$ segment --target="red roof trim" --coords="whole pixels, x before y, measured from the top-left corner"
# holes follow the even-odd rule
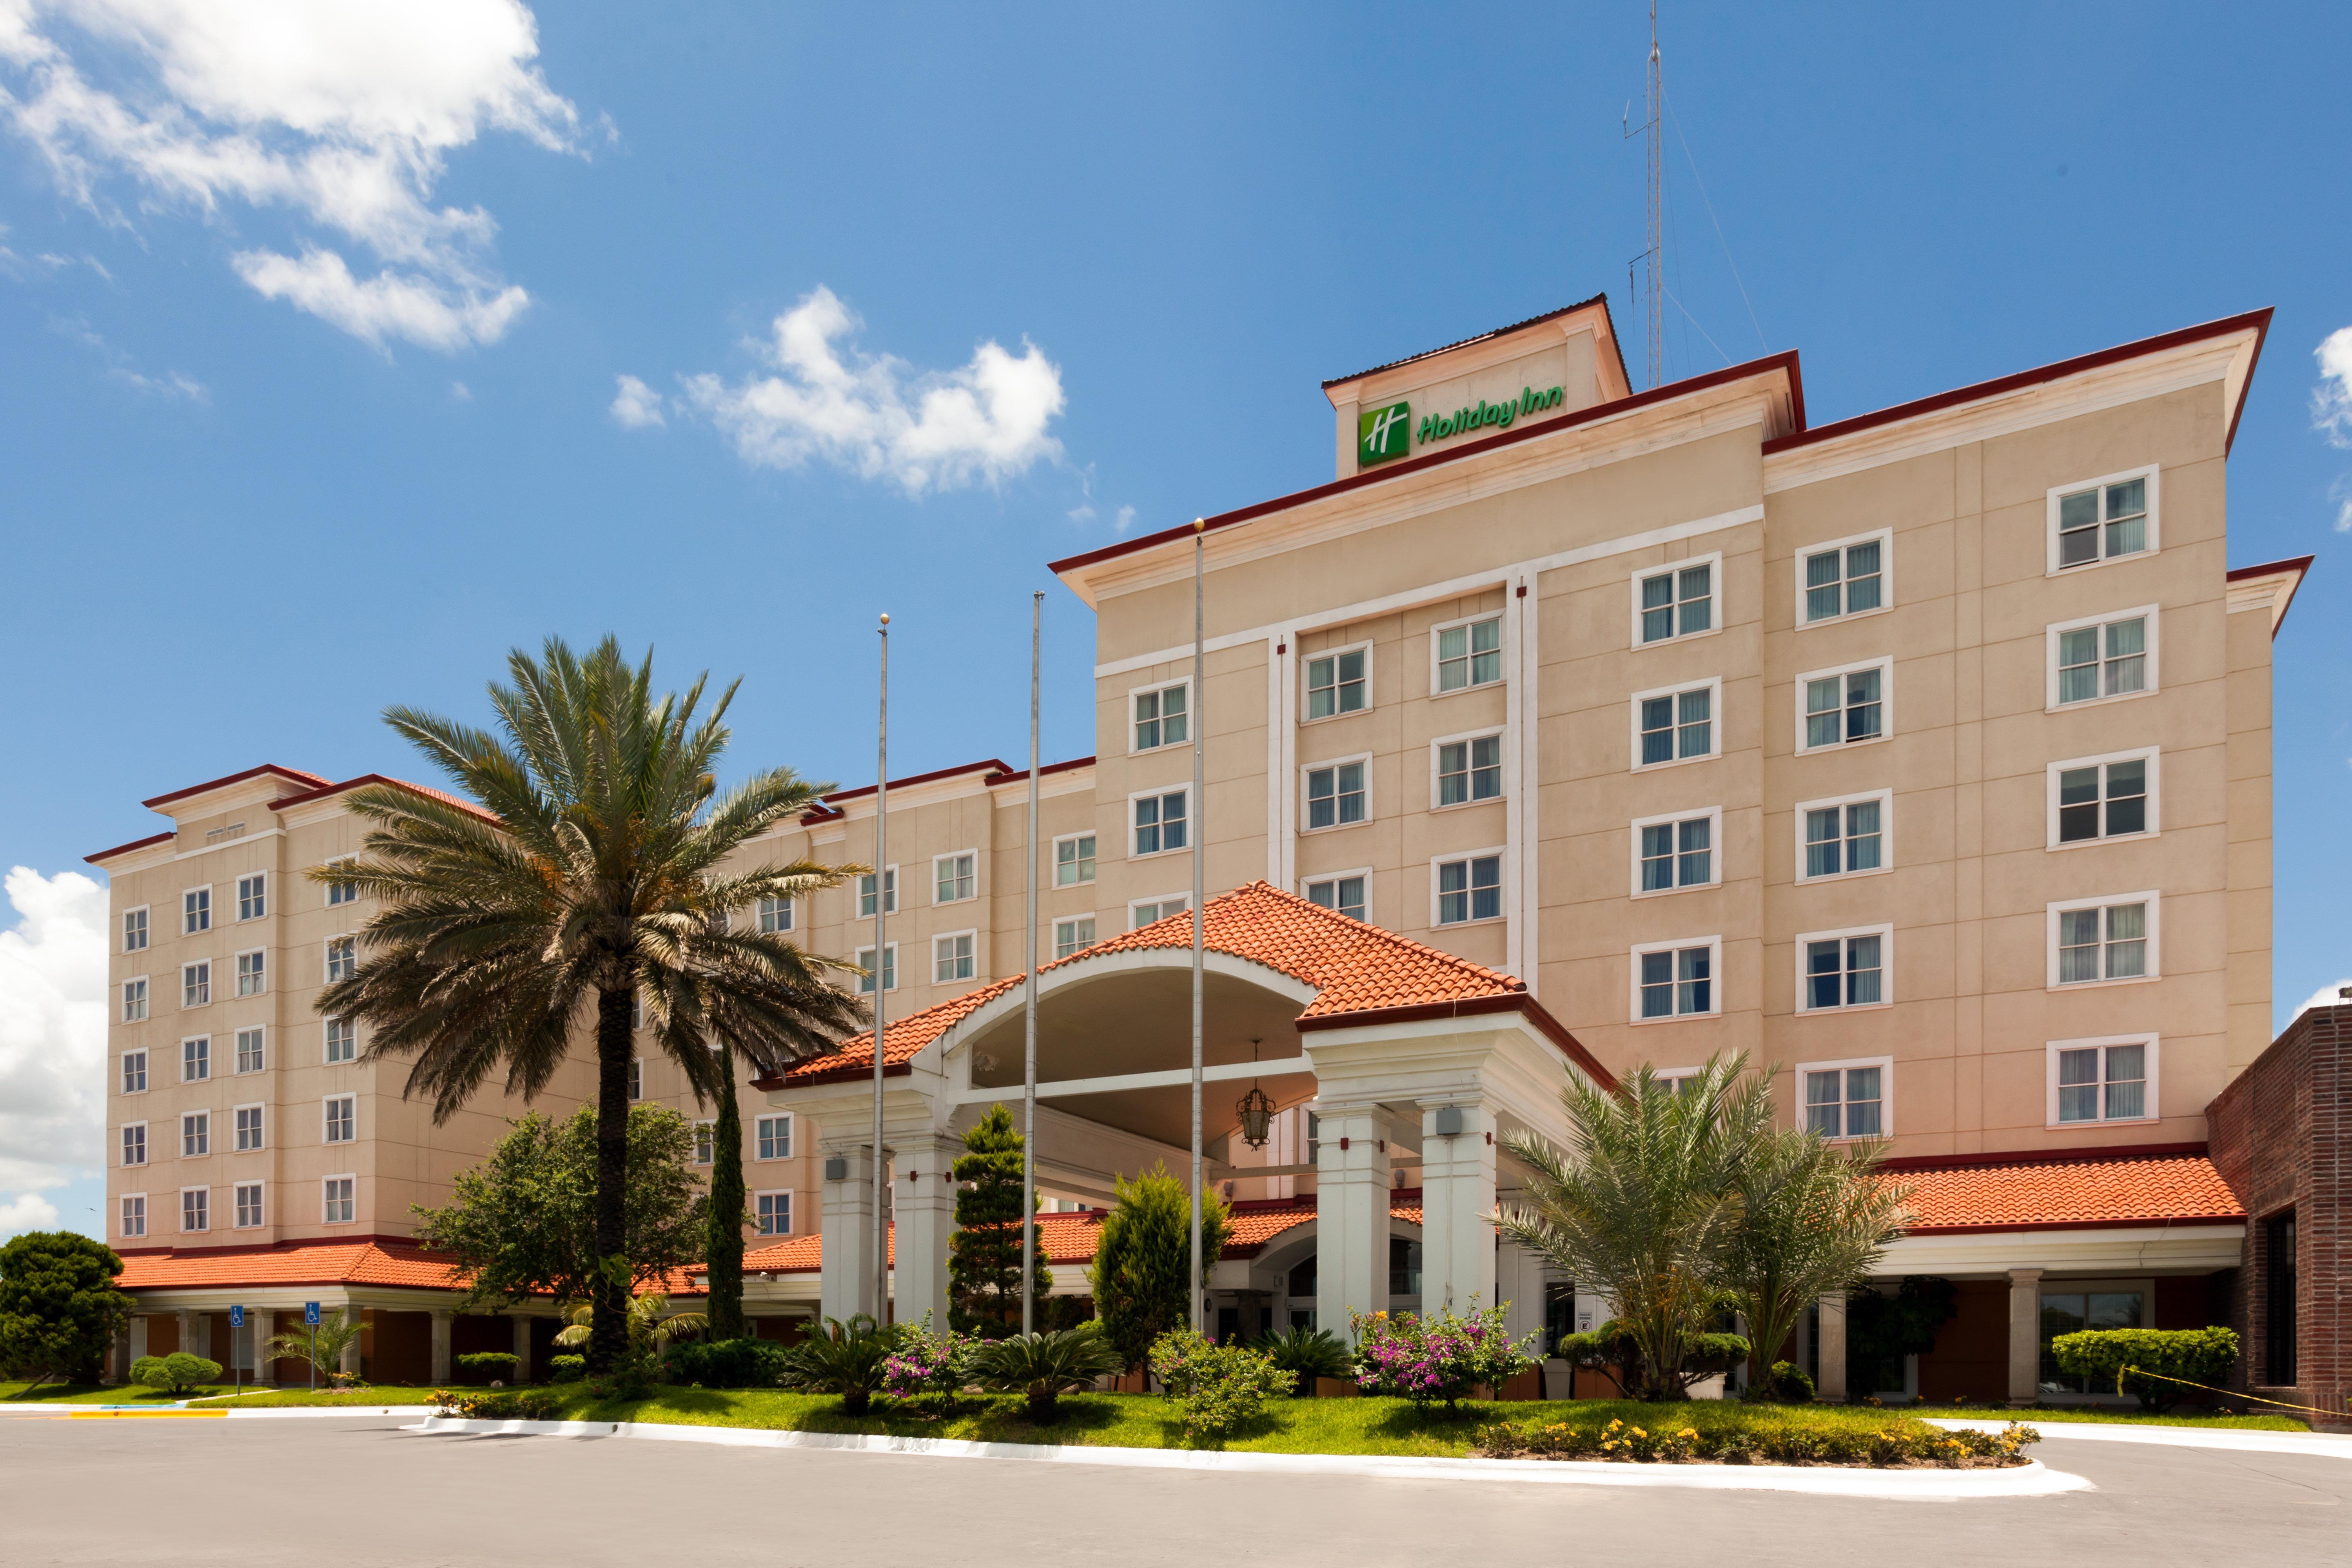
[[[2229,570],[2225,574],[2225,584],[2293,572],[2295,579],[2286,589],[2286,600],[2273,615],[2273,640],[2302,584],[2315,560],[2315,555],[2308,555]]]
[[[1895,1157],[1881,1162],[1878,1169],[1892,1172],[1979,1168],[2112,1161],[2142,1158],[2208,1155],[2210,1147],[2202,1142],[2162,1144],[2092,1146],[2051,1151],[2016,1150],[1960,1154]]]
[[[1324,380],[1319,385],[1325,390],[1370,377],[1479,342],[1503,338],[1523,330],[1598,305],[1607,316],[1607,296],[1605,292],[1513,323],[1495,328],[1428,350],[1419,352],[1354,374]]]
[[[2248,1217],[2243,1215],[2152,1216],[1947,1226],[1923,1225],[1909,1226],[1902,1233],[1906,1236],[1950,1235],[2201,1226],[2245,1226]]]
[[[1094,754],[1042,765],[1039,770],[1040,777],[1092,766],[1097,760]],[[984,785],[992,787],[1008,783],[1024,781],[1028,778],[1028,770],[1024,768],[1012,768],[992,775],[983,781]]]
[[[1948,391],[1767,440],[1761,448],[1767,457],[1972,402],[1988,399],[2126,361],[2252,328],[2256,333],[2253,361],[2257,363],[2272,314],[2268,308],[2175,331]],[[2232,410],[2225,445],[2225,456],[2233,439],[2253,370],[2251,363],[2245,385],[2241,388],[2238,406]]]
[[[856,1063],[847,1066],[803,1074],[790,1079],[795,1087],[869,1079],[873,1071],[870,1053]],[[787,1074],[778,1074],[751,1080],[751,1087],[764,1090],[785,1088]],[[884,1073],[885,1078],[911,1075],[912,1065],[911,1060],[885,1064]]]
[[[985,770],[1000,773],[1007,771],[1009,766],[1002,759],[991,758],[977,762],[889,780],[889,787],[895,789],[920,784]],[[801,821],[810,823],[836,819],[845,815],[834,803],[861,798],[875,795],[876,785],[866,785],[835,792],[824,796],[819,805],[802,816]]]
[[[173,841],[176,838],[176,831],[167,831],[94,853],[84,857],[86,863],[95,863],[135,850],[152,847]]]
[[[1617,1088],[1615,1077],[1526,990],[1508,994],[1298,1017],[1294,1026],[1302,1033],[1323,1030],[1507,1012],[1517,1012],[1558,1048],[1586,1071],[1604,1091]]]
[[[1202,532],[1230,527],[1368,485],[1384,482],[1442,465],[1733,382],[1782,371],[1789,379],[1794,424],[1801,431],[1804,420],[1803,400],[1796,351],[1787,352],[1714,371],[1479,439],[1448,450],[1406,459],[1202,520]],[[1059,575],[1105,561],[1191,537],[1194,527],[1187,523],[1052,562],[1048,569]]]
[[[142,805],[152,809],[183,799],[265,774],[274,774],[306,786],[326,785],[330,781],[323,777],[274,764],[266,763],[236,773],[170,792],[142,801]]]
[[[503,826],[502,820],[494,814],[477,805],[444,792],[386,775],[372,773],[268,803],[270,810],[281,811],[366,785],[383,785],[399,789],[461,809],[488,823]]]

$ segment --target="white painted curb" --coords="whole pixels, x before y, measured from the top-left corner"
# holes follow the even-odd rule
[[[1914,1500],[2039,1496],[2093,1489],[2089,1480],[2038,1463],[1996,1469],[1892,1469],[1760,1466],[1626,1464],[1607,1462],[1269,1454],[1017,1444],[638,1423],[490,1421],[432,1417],[405,1429],[428,1433],[615,1438],[1136,1468],[1238,1472],[1360,1476],[1403,1479],[1528,1482],[1721,1490],[1769,1490]]]
[[[53,1403],[20,1405],[0,1404],[0,1416],[10,1415],[107,1415],[134,1418],[144,1415],[221,1415],[233,1419],[317,1418],[396,1415],[427,1418],[436,1407],[429,1405],[352,1405],[324,1407],[263,1407],[248,1408],[195,1405],[183,1402],[131,1406],[117,1406]]]
[[[2045,1440],[2075,1439],[2143,1444],[2229,1451],[2314,1454],[2352,1460],[2352,1436],[2326,1434],[2225,1428],[2199,1428],[2120,1423],[2044,1422],[2035,1426]],[[1948,1429],[1997,1433],[2010,1424],[2006,1421],[1956,1418],[1925,1418],[1929,1424]],[[2032,1412],[2020,1412],[2016,1419],[2025,1425],[2034,1425]]]

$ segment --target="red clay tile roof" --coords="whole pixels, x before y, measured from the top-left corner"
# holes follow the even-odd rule
[[[117,1287],[127,1291],[205,1289],[238,1286],[364,1285],[456,1289],[461,1283],[445,1264],[412,1240],[378,1237],[291,1242],[261,1247],[226,1247],[122,1253],[124,1268]]]
[[[2247,1212],[2204,1152],[2119,1151],[2025,1155],[1891,1163],[1892,1174],[1916,1186],[1913,1207],[1919,1219],[1908,1234],[1944,1234],[2032,1229],[2121,1227],[2239,1223]]]
[[[1524,981],[1345,916],[1256,879],[1204,905],[1203,943],[1211,951],[1265,965],[1315,988],[1317,996],[1298,1016],[1303,1030],[1383,1019],[1517,1010],[1604,1087],[1614,1079],[1528,994]],[[1016,974],[886,1025],[885,1073],[902,1065],[963,1018],[1024,982]],[[1041,966],[1041,972],[1123,952],[1190,948],[1192,916],[1184,910]],[[845,1040],[838,1050],[800,1064],[779,1079],[761,1080],[757,1087],[840,1081],[871,1072],[873,1051],[870,1031]]]

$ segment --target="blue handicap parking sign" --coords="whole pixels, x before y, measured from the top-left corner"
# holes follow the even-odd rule
[[[230,1326],[234,1329],[241,1329],[245,1327],[246,1315],[244,1307],[240,1305],[232,1305],[229,1310]]]
[[[320,1303],[314,1300],[304,1303],[304,1321],[307,1326],[317,1327],[321,1321]]]

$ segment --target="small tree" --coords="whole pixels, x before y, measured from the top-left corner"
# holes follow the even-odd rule
[[[0,1373],[30,1379],[34,1387],[48,1380],[99,1382],[109,1345],[127,1328],[132,1302],[111,1283],[123,1268],[121,1259],[104,1244],[71,1232],[30,1232],[0,1245]]]
[[[1213,1188],[1202,1194],[1202,1278],[1186,1286],[1190,1270],[1191,1197],[1183,1184],[1167,1172],[1163,1164],[1130,1182],[1117,1180],[1114,1205],[1105,1218],[1088,1278],[1105,1339],[1129,1368],[1141,1363],[1162,1334],[1191,1322],[1191,1301],[1204,1286],[1231,1229],[1228,1207]]]
[[[584,1107],[563,1123],[534,1112],[519,1120],[481,1164],[457,1173],[449,1203],[436,1210],[416,1207],[418,1240],[447,1258],[469,1281],[464,1306],[499,1309],[537,1294],[564,1300],[595,1298],[599,1286],[596,1197],[600,1153],[595,1108]],[[684,1117],[665,1107],[639,1103],[629,1110],[624,1214],[627,1284],[638,1289],[699,1259],[706,1237],[705,1204],[691,1165],[693,1132]]]
[[[1018,1331],[1021,1320],[1024,1232],[1022,1217],[1024,1139],[1005,1107],[999,1103],[963,1136],[966,1152],[955,1161],[951,1174],[959,1184],[954,1213],[956,1230],[950,1241],[949,1267],[952,1307],[950,1329],[993,1337]],[[1054,1278],[1044,1261],[1042,1248],[1032,1263],[1035,1299],[1044,1301]]]
[[[139,1358],[132,1365],[132,1380],[174,1395],[185,1394],[204,1386],[216,1384],[224,1370],[218,1363],[185,1352],[174,1352],[163,1357],[150,1356]]]
[[[347,1347],[361,1338],[364,1323],[358,1310],[340,1309],[324,1316],[315,1330],[304,1327],[280,1332],[265,1344],[259,1358],[264,1364],[279,1360],[289,1360],[313,1366],[319,1382],[331,1387],[353,1382],[356,1375],[341,1371]]]

